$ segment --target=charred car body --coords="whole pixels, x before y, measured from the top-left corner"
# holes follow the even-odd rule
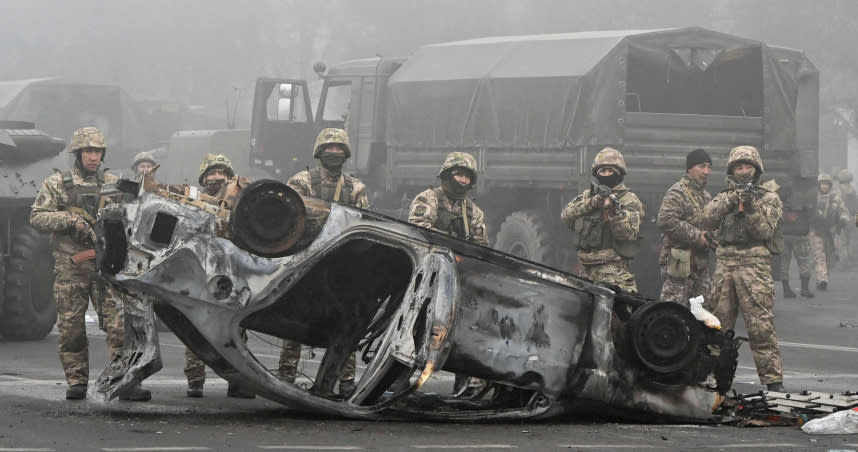
[[[103,209],[99,223],[99,266],[102,272],[136,297],[126,305],[126,343],[122,361],[109,365],[92,390],[92,396],[106,401],[160,368],[157,338],[152,319],[152,309],[202,359],[222,377],[253,389],[257,394],[300,410],[369,419],[411,418],[458,420],[542,418],[596,406],[681,420],[709,422],[723,419],[715,413],[734,376],[739,341],[731,333],[708,329],[677,304],[646,301],[526,260],[367,211],[301,197],[279,181],[261,180],[246,187],[231,211],[186,187],[158,185],[148,175],[144,181],[119,181],[129,201]],[[310,390],[280,380],[255,357],[240,336],[240,328],[326,349]],[[491,381],[491,393],[465,400],[425,390],[424,383],[441,370],[462,373]],[[340,369],[355,351],[366,366],[358,378],[356,392],[345,399],[335,391]]]

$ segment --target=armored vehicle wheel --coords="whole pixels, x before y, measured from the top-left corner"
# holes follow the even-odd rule
[[[537,211],[530,210],[526,211],[516,211],[509,215],[501,225],[496,236],[494,248],[534,262],[549,264],[552,250],[550,244],[549,235],[545,230],[544,221]]]
[[[11,250],[6,270],[5,293],[3,312],[0,318],[0,335],[9,340],[37,340],[45,337],[52,329],[56,321],[57,312],[53,292],[53,259],[47,237],[40,234],[29,225],[24,225],[13,234]]]

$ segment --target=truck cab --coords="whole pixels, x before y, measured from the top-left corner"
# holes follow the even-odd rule
[[[386,157],[385,138],[387,92],[384,88],[389,78],[405,61],[404,57],[390,58],[374,57],[344,62],[328,69],[320,63],[314,67],[323,81],[314,114],[311,109],[312,97],[306,81],[293,79],[261,78],[257,80],[254,97],[251,131],[251,165],[265,167],[286,178],[299,171],[316,164],[312,156],[312,147],[317,133],[324,128],[345,128],[350,136],[352,156],[345,169],[359,177],[382,178]]]

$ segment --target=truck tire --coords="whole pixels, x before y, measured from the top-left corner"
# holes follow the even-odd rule
[[[5,296],[2,316],[0,316],[0,333],[5,339],[18,341],[43,339],[51,330],[56,322],[57,311],[53,293],[53,259],[47,236],[41,235],[28,224],[20,228],[14,233],[9,258],[6,269]]]
[[[531,261],[551,265],[552,251],[549,234],[545,230],[545,225],[541,215],[535,210],[512,212],[501,225],[495,239],[494,248]]]

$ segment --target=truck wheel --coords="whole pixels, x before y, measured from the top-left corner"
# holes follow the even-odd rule
[[[509,215],[501,225],[496,236],[494,248],[531,261],[550,265],[551,247],[548,234],[545,230],[544,221],[537,211],[516,211]]]
[[[2,316],[0,316],[0,335],[9,340],[36,340],[44,338],[52,329],[56,321],[57,312],[53,294],[53,260],[47,236],[41,235],[29,225],[25,225],[13,235],[11,250],[6,270],[5,297]]]

